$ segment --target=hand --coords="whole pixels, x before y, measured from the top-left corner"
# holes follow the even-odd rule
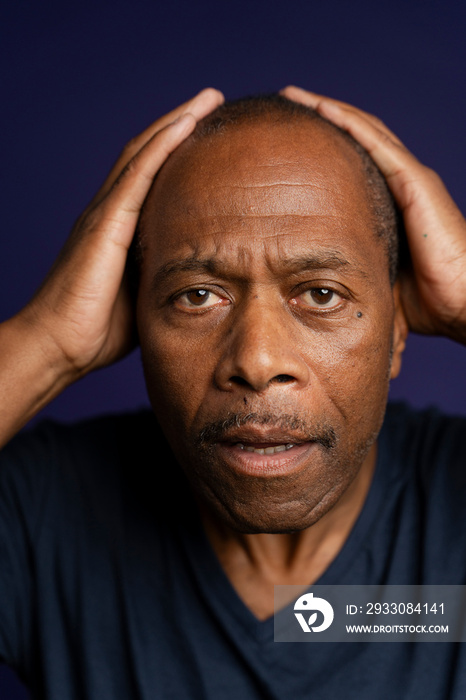
[[[402,301],[410,329],[416,332],[446,335],[460,342],[466,343],[466,222],[437,174],[419,162],[400,141],[379,119],[352,106],[290,85],[281,91],[281,95],[291,100],[313,107],[324,117],[352,135],[368,152],[385,177],[396,202],[402,213],[412,260],[412,270],[400,274]]]
[[[155,175],[168,156],[195,128],[196,122],[224,101],[221,93],[209,88],[153,124],[126,146],[99,192],[77,222],[65,247],[41,288],[25,309],[18,315],[21,321],[29,327],[38,328],[43,352],[55,360],[61,371],[71,373],[73,379],[98,367],[106,365],[120,358],[134,346],[133,311],[124,276],[127,253],[134,235],[140,211]]]

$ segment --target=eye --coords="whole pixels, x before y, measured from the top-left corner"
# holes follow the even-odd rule
[[[209,290],[200,288],[190,290],[180,295],[176,300],[177,305],[181,306],[188,309],[199,308],[209,308],[223,303],[227,301]]]
[[[307,307],[316,308],[335,309],[341,303],[342,297],[336,292],[334,290],[323,287],[315,287],[304,292],[296,298]]]

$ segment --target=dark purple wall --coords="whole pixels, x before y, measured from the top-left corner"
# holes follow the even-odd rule
[[[466,55],[466,6],[455,1],[409,0],[295,1],[271,4],[270,0],[137,2],[119,0],[72,3],[16,0],[3,12],[1,41],[2,199],[2,272],[0,276],[0,319],[9,316],[26,302],[47,271],[78,214],[92,196],[124,143],[158,116],[209,84],[221,88],[229,98],[253,92],[276,90],[290,82],[358,104],[381,117],[424,162],[440,172],[463,211],[466,205],[465,73]],[[417,405],[435,403],[448,410],[465,413],[466,376],[463,350],[447,340],[412,337],[409,341],[402,376],[393,384],[393,396],[407,398]],[[131,358],[72,387],[46,410],[46,414],[69,419],[100,412],[137,406],[147,402],[136,352]],[[0,699],[11,700],[24,697],[8,671],[0,670]]]

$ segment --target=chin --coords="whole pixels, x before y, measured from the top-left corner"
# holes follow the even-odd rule
[[[218,504],[209,504],[209,508],[216,518],[228,527],[237,532],[244,534],[291,534],[302,531],[310,527],[323,517],[333,506],[338,499],[334,493],[331,498],[326,498],[314,505],[306,503],[296,503],[282,504],[280,508],[267,508],[263,501],[261,506],[251,507],[251,504],[226,503]]]

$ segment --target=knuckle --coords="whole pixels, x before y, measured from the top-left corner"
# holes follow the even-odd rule
[[[101,214],[97,208],[93,208],[88,211],[79,219],[77,223],[76,228],[77,233],[83,234],[87,232],[91,232],[95,230],[99,225],[101,221]]]
[[[385,122],[375,115],[371,114],[368,116],[370,116],[374,124],[378,127],[384,130],[385,129],[387,128]]]
[[[433,169],[431,167],[420,164],[420,166],[422,169],[424,174],[432,183],[439,184],[443,182],[439,174]]]
[[[135,173],[136,167],[133,159],[127,163],[123,169],[116,178],[112,186],[112,190],[117,189],[128,176],[129,178],[134,171]]]
[[[139,166],[138,159],[135,157],[128,162],[122,172],[122,174],[129,175],[138,172],[139,169],[138,164]]]
[[[386,132],[382,131],[378,133],[378,137],[381,143],[386,146],[397,147],[398,145]]]
[[[137,151],[137,138],[133,137],[126,143],[122,151],[122,154],[130,156],[136,151]]]
[[[107,207],[104,203],[100,203],[99,205],[93,208],[80,218],[73,229],[66,243],[62,253],[70,257],[80,244],[84,244],[90,239],[96,239],[105,231],[108,225],[107,222],[108,216]]]

